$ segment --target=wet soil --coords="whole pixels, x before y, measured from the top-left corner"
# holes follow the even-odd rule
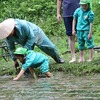
[[[78,77],[71,75],[67,75],[61,72],[56,72],[58,73],[54,73],[53,72],[54,76],[50,78],[39,78],[36,80],[30,77],[26,78],[24,77],[22,78],[18,81],[12,81],[12,76],[0,76],[0,100],[100,100],[100,74],[98,74],[87,76],[82,76]]]

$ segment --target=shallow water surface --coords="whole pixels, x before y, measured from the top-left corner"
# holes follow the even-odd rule
[[[72,75],[65,75],[64,73],[58,72],[53,74],[55,75],[54,76],[50,78],[38,78],[37,80],[30,78],[23,78],[19,80],[21,81],[12,81],[12,76],[0,76],[0,100],[100,100],[100,74],[99,74],[88,76],[77,77]]]

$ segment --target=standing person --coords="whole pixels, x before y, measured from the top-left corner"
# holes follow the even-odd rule
[[[24,74],[25,70],[29,69],[30,73],[31,71],[31,73],[33,77],[35,72],[34,71],[35,68],[40,67],[41,72],[45,74],[47,77],[51,77],[51,73],[49,71],[49,61],[48,57],[43,54],[39,52],[35,52],[32,50],[28,50],[25,48],[19,47],[19,49],[18,47],[14,53],[17,59],[22,63],[22,67],[21,70],[17,76],[18,77],[13,78],[15,79],[12,79],[16,81],[20,79],[23,74]]]
[[[72,35],[72,28],[73,14],[75,10],[79,7],[79,0],[57,0],[57,17],[58,21],[61,21],[62,18],[60,12],[61,6],[62,4],[63,10],[63,18],[66,30],[66,34],[68,37],[69,46],[70,48],[72,57],[70,61],[68,62],[71,63],[75,61],[76,61],[75,52],[75,36]]]
[[[81,7],[77,9],[76,8],[76,12],[75,10],[73,17],[74,15],[73,24],[73,35],[75,35],[76,34],[77,36],[78,40],[78,47],[80,51],[80,55],[78,63],[79,62],[84,62],[84,54],[83,50],[85,49],[85,42],[87,45],[88,50],[89,48],[89,59],[86,61],[90,61],[88,62],[92,61],[93,55],[93,48],[94,46],[92,34],[92,29],[93,25],[94,15],[93,11],[91,9],[91,3],[90,5],[91,0],[80,0],[80,3]],[[77,27],[76,24],[76,20],[77,22]],[[75,30],[75,26],[76,26],[76,30]],[[77,29],[77,35],[76,32],[76,31]]]
[[[15,64],[16,67],[18,64],[17,60],[13,54],[13,53],[15,49],[15,42],[22,45],[24,47],[30,50],[34,49],[35,44],[37,46],[43,51],[50,56],[58,63],[64,63],[64,60],[60,58],[59,53],[58,55],[58,51],[57,51],[55,46],[45,34],[42,30],[41,28],[40,28],[36,25],[32,23],[25,20],[23,20],[10,18],[6,20],[1,23],[0,24],[0,39],[6,38],[8,44],[8,48],[9,46],[11,56]]]

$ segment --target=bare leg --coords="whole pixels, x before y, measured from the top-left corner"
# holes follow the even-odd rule
[[[93,48],[91,49],[89,49],[89,59],[86,61],[91,62],[92,61],[93,55]]]
[[[69,62],[70,63],[75,62],[76,61],[75,52],[75,36],[68,36],[68,40],[71,52],[72,58]]]
[[[32,76],[34,76],[34,69],[31,67],[28,68],[31,73]]]
[[[29,68],[29,72],[30,70],[31,74],[34,78],[35,79],[37,79],[37,77],[35,73],[34,68],[30,67]]]
[[[83,50],[80,50],[80,55],[78,63],[79,62],[84,62],[84,54]]]
[[[48,77],[51,77],[53,75],[49,72],[47,72],[44,74]]]

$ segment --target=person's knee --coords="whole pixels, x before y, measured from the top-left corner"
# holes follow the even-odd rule
[[[78,44],[78,49],[80,50],[84,50],[85,48],[84,44],[80,44],[79,46]]]
[[[86,41],[87,47],[89,49],[93,48],[94,47],[94,43],[92,39],[88,41]]]

